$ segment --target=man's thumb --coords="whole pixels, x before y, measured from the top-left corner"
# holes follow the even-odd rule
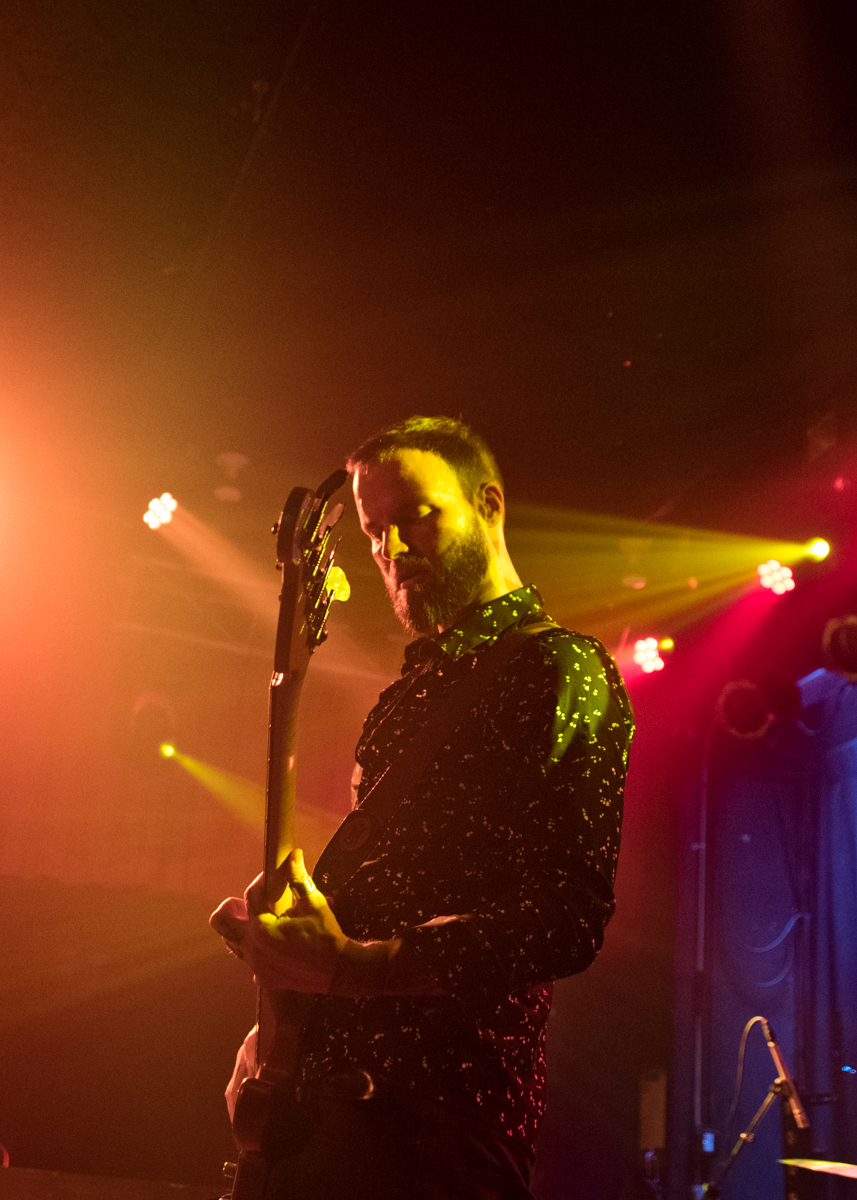
[[[302,849],[294,848],[288,856],[283,865],[286,870],[288,884],[299,899],[305,899],[316,890],[314,883],[307,872]]]

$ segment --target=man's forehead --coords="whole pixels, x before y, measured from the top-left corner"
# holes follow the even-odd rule
[[[447,462],[434,452],[408,448],[394,451],[384,457],[359,466],[354,475],[353,486],[358,509],[380,505],[402,503],[422,497],[452,500],[459,500],[464,497],[456,472]]]

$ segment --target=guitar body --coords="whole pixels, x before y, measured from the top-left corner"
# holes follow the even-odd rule
[[[292,895],[278,871],[294,845],[295,749],[300,692],[312,652],[324,638],[327,615],[334,599],[347,600],[349,589],[342,570],[334,565],[330,534],[345,506],[329,504],[331,496],[346,482],[347,472],[338,470],[314,493],[299,487],[292,491],[276,527],[278,568],[282,570],[283,581],[269,701],[269,725],[264,852],[265,895],[270,911],[279,914],[291,907]],[[271,1163],[269,1156],[274,1124],[286,1123],[288,1106],[294,1104],[301,1029],[314,999],[312,995],[261,989],[257,997],[256,1075],[243,1081],[237,1096],[232,1129],[240,1154],[230,1196],[234,1200],[263,1200]]]

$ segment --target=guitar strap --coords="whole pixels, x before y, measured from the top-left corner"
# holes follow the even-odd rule
[[[313,880],[324,893],[330,894],[343,885],[369,858],[385,831],[391,817],[428,770],[450,734],[473,707],[490,680],[532,636],[559,626],[541,613],[536,620],[503,633],[490,650],[479,657],[469,676],[460,684],[449,701],[437,706],[411,744],[408,752],[396,758],[356,808],[348,814],[321,854],[312,873]]]

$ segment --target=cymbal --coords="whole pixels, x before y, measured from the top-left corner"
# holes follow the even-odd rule
[[[844,1163],[810,1159],[782,1159],[778,1161],[786,1165],[804,1168],[804,1169],[857,1179],[857,1165]]]

